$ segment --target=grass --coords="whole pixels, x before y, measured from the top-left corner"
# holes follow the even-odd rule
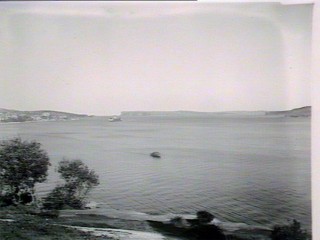
[[[11,219],[14,221],[0,221],[0,239],[3,240],[94,240],[109,239],[111,238],[93,236],[88,233],[85,233],[71,228],[67,228],[62,226],[56,225],[55,219],[48,218],[37,215],[31,208],[25,207],[9,207],[11,208],[0,209],[0,219]]]

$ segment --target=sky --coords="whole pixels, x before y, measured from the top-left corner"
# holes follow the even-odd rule
[[[183,110],[213,112],[218,111],[229,111],[282,110],[311,105],[310,86],[312,4],[282,5],[278,3],[249,3],[149,2],[145,3],[111,2],[43,2],[0,2],[0,108],[23,110],[52,110],[101,115],[118,114],[122,111],[168,111]]]

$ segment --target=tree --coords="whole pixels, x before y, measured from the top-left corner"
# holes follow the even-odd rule
[[[46,197],[43,205],[45,209],[61,209],[66,205],[73,208],[79,209],[83,208],[85,203],[84,201],[86,196],[91,189],[99,184],[99,177],[94,171],[89,169],[81,160],[67,160],[65,159],[59,163],[57,170],[65,181],[65,184],[62,186],[58,186]]]
[[[31,194],[33,193],[35,184],[46,180],[48,167],[50,165],[47,153],[41,148],[41,144],[35,141],[22,141],[21,138],[15,138],[10,140],[4,141],[0,144],[0,180],[1,184],[0,195],[5,200],[8,205],[14,203],[27,203],[30,199]]]
[[[305,230],[301,229],[301,224],[297,220],[293,220],[293,221],[291,224],[282,226],[277,226],[279,225],[274,226],[274,227],[271,233],[271,239],[274,240],[308,240],[312,238],[309,238],[308,234]]]

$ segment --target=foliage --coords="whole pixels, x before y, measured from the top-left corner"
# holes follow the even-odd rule
[[[34,190],[35,184],[46,180],[48,167],[50,165],[47,153],[41,148],[41,144],[35,141],[23,141],[19,138],[15,138],[11,140],[3,141],[0,145],[0,195],[2,200],[2,204],[6,204],[9,205],[18,202],[24,204],[30,202],[30,197]]]
[[[65,191],[63,187],[61,186],[56,186],[45,198],[43,204],[43,208],[48,210],[52,210],[56,209],[58,210],[62,209],[65,203]]]
[[[59,163],[58,171],[61,175],[61,176],[66,182],[66,184],[77,191],[77,195],[81,195],[85,194],[93,187],[98,185],[99,183],[99,179],[98,177],[93,170],[89,170],[88,166],[87,166],[80,160],[72,160],[72,161],[64,159],[64,160]]]
[[[86,196],[91,189],[99,184],[99,180],[98,176],[94,171],[89,169],[81,160],[66,160],[66,159],[60,162],[57,170],[65,181],[65,184],[62,186],[57,186],[45,199],[43,205],[44,209],[61,209],[68,206],[72,208],[79,209],[83,208],[85,203],[84,200]]]
[[[271,233],[271,239],[274,240],[307,240],[311,239],[308,235],[308,234],[305,230],[301,229],[301,224],[297,220],[293,220],[291,224],[282,226],[277,226],[279,225],[274,226],[274,227]]]

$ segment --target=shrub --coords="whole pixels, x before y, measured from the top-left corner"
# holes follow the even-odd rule
[[[271,239],[274,240],[307,240],[311,239],[306,231],[306,230],[301,229],[301,224],[297,220],[293,220],[291,224],[287,225],[279,226],[278,225],[274,226],[274,227],[271,233]]]
[[[63,187],[59,186],[57,186],[46,196],[42,204],[44,209],[51,210],[61,210],[63,207],[65,203],[65,191]]]

